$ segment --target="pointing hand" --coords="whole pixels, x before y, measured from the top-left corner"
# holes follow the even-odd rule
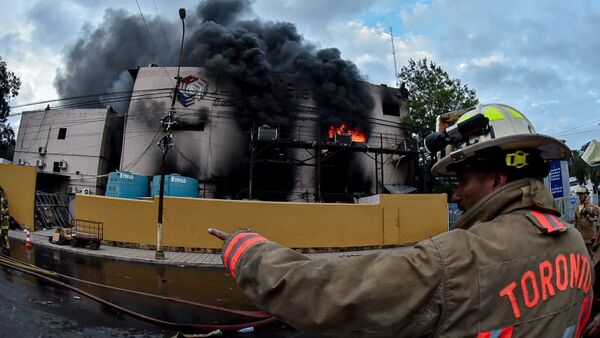
[[[208,230],[209,234],[210,234],[224,241],[229,235],[229,233],[213,228],[209,228]]]

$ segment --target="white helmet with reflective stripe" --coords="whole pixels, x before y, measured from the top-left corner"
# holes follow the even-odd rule
[[[515,150],[515,152],[506,155],[506,165],[518,168],[527,164],[526,159],[528,155],[524,150],[533,149],[539,151],[538,156],[543,160],[562,160],[568,158],[571,154],[570,149],[561,141],[552,137],[536,133],[535,129],[527,118],[519,111],[509,106],[502,104],[480,104],[461,112],[451,112],[438,117],[438,133],[443,132],[447,145],[441,154],[440,159],[432,168],[432,173],[437,176],[456,176],[455,166],[473,157],[479,152],[495,147],[505,151]],[[448,122],[445,117],[456,117],[457,113],[460,115],[455,124],[445,129],[443,124]]]
[[[589,193],[588,189],[584,186],[578,186],[575,193],[578,194],[582,194],[589,195]]]

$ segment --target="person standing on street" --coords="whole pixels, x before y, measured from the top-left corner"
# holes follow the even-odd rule
[[[0,246],[3,254],[9,254],[10,247],[8,235],[10,218],[8,203],[4,190],[0,186],[0,221],[1,227],[0,242]]]
[[[589,319],[592,297],[592,272],[589,254],[578,231],[559,219],[560,213],[554,208],[552,195],[539,179],[548,174],[550,160],[564,160],[570,156],[569,148],[557,139],[537,133],[527,118],[517,110],[501,103],[468,108],[454,125],[431,135],[426,140],[427,148],[438,155],[439,159],[432,169],[434,176],[457,176],[458,185],[452,199],[465,211],[454,229],[418,243],[414,247],[331,261],[311,258],[273,242],[252,231],[244,230],[231,234],[211,228],[209,233],[224,241],[222,255],[224,264],[245,294],[260,308],[298,329],[345,336],[424,337],[580,337]],[[402,227],[420,226],[416,224],[401,224]]]
[[[580,232],[591,254],[597,234],[597,230],[595,226],[588,216],[591,216],[594,212],[595,207],[589,200],[589,192],[587,188],[583,186],[579,186],[576,192],[579,202],[576,209],[574,222],[575,226]]]

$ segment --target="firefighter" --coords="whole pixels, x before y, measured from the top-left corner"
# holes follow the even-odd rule
[[[9,242],[8,234],[10,217],[8,203],[4,190],[0,186],[0,222],[1,226],[0,243],[1,249],[3,254],[9,254],[10,245]]]
[[[591,255],[594,247],[597,236],[597,225],[595,224],[594,217],[598,212],[598,208],[589,201],[589,192],[587,188],[583,186],[579,186],[576,191],[579,201],[575,214],[575,218],[574,222],[575,226],[580,232]]]
[[[454,126],[433,135],[430,149],[439,150],[439,159],[432,169],[433,175],[458,177],[458,186],[452,198],[465,210],[454,229],[418,243],[414,247],[333,261],[313,259],[271,241],[251,231],[245,230],[230,234],[211,228],[209,233],[223,240],[222,259],[241,289],[257,306],[299,329],[346,336],[368,335],[410,337],[434,336],[451,337],[579,337],[589,320],[592,294],[591,261],[584,243],[577,230],[559,219],[560,213],[554,208],[552,195],[539,179],[549,172],[548,160],[563,160],[570,156],[570,149],[557,139],[537,133],[527,118],[514,108],[499,104],[478,105],[466,110]],[[402,228],[420,224],[401,224]]]

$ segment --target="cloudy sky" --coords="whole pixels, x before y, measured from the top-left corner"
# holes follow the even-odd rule
[[[390,32],[392,26],[399,69],[410,58],[429,58],[476,91],[481,103],[502,102],[518,108],[530,118],[538,131],[565,139],[571,148],[579,148],[587,141],[600,138],[600,23],[600,1],[567,2],[534,0],[530,1],[512,0],[498,1],[452,0],[414,1],[386,0],[257,0],[252,2],[253,14],[264,20],[290,22],[295,24],[299,33],[320,48],[337,47],[345,58],[354,62],[369,82],[395,84]],[[199,2],[191,1],[143,0],[134,1],[71,1],[67,0],[17,1],[0,0],[0,56],[22,80],[21,94],[10,103],[16,105],[59,98],[59,94],[54,85],[57,72],[65,68],[66,54],[79,39],[88,37],[104,25],[108,17],[117,9],[141,22],[140,10],[150,25],[161,24],[168,28],[178,25],[178,7],[184,7],[192,14]],[[170,40],[165,34],[155,34],[154,40]],[[17,115],[20,111],[40,107],[31,106],[12,110]],[[168,45],[177,46],[179,36],[174,36]],[[18,115],[11,120],[14,127],[19,124]]]

